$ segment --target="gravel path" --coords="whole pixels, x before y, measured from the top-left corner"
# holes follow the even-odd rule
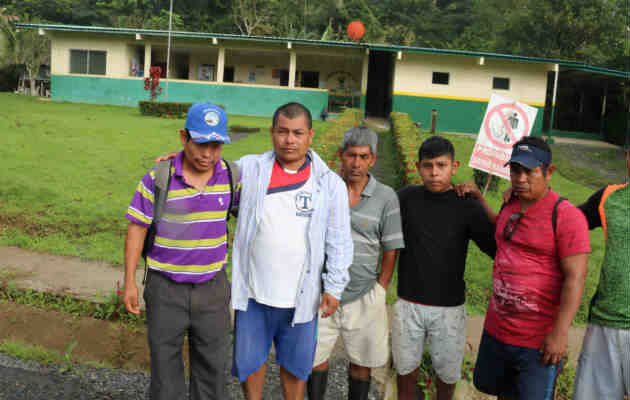
[[[148,398],[146,394],[150,379],[148,375],[142,372],[113,369],[98,369],[83,365],[74,364],[71,372],[59,373],[60,365],[46,366],[13,358],[0,352],[0,400],[63,400],[67,399],[78,400],[131,400],[135,399],[142,400]],[[347,399],[347,362],[342,359],[332,360],[326,399],[339,400]],[[268,370],[264,394],[263,398],[271,400],[282,399],[282,393],[279,380],[279,365],[270,362]],[[229,369],[225,372],[230,378],[230,398],[244,400],[240,384],[230,377]],[[369,398],[371,400],[380,399],[380,395],[373,385]]]

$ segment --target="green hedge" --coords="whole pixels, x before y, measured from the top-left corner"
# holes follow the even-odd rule
[[[340,161],[338,157],[338,151],[345,131],[350,128],[361,124],[362,110],[355,108],[347,108],[336,118],[332,120],[327,130],[315,140],[312,146],[315,151],[322,157],[322,159],[328,162],[328,166],[334,171],[338,170]]]
[[[404,184],[422,184],[420,176],[417,171],[416,165],[418,148],[422,140],[420,130],[415,126],[408,113],[392,112],[390,117],[395,144],[395,151],[397,151],[399,159],[402,161],[402,178]]]
[[[194,103],[182,102],[161,102],[139,101],[139,107],[142,115],[153,116],[168,118],[185,118],[188,110]],[[218,104],[216,105],[226,110],[225,106]]]

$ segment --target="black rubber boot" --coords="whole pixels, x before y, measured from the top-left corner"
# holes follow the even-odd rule
[[[371,378],[366,380],[354,378],[350,376],[348,378],[349,383],[348,400],[367,400],[370,387]]]
[[[324,400],[327,384],[328,374],[328,370],[321,371],[313,370],[310,375],[307,381],[307,394],[309,400]]]

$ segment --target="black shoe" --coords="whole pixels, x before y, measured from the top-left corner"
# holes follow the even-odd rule
[[[370,386],[371,378],[366,380],[354,378],[350,376],[348,378],[349,383],[348,400],[367,400]]]
[[[325,396],[326,389],[328,376],[328,370],[321,371],[313,370],[310,375],[307,381],[307,394],[309,400],[324,400]]]

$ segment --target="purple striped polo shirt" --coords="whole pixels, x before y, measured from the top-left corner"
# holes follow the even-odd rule
[[[230,198],[228,170],[222,160],[215,165],[215,171],[204,190],[200,191],[186,183],[183,176],[182,163],[184,155],[182,150],[176,157],[171,170],[172,176],[165,209],[163,216],[157,227],[154,247],[147,257],[147,264],[150,269],[157,271],[176,282],[199,283],[212,279],[225,265],[227,260],[227,238],[226,219]],[[125,217],[132,222],[148,228],[152,221],[154,209],[154,191],[155,171],[151,170],[140,180]],[[240,182],[234,182],[235,193],[240,187]],[[233,201],[238,202],[236,194]]]

